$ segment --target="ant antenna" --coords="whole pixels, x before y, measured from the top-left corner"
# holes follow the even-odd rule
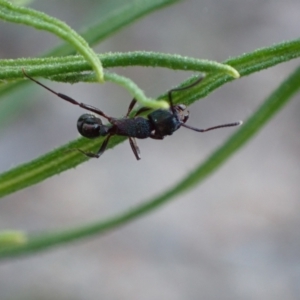
[[[182,87],[171,89],[168,93],[168,97],[171,109],[173,114],[177,114],[176,113],[173,102],[172,97],[172,93],[174,92],[181,91],[185,90],[197,85],[198,84],[204,79],[204,76],[202,74],[197,80],[193,82],[189,85]],[[241,121],[237,121],[239,122],[234,122],[215,126],[204,129],[199,129],[188,125],[184,122],[181,122],[181,126],[185,127],[189,129],[193,130],[197,132],[206,132],[208,131],[226,127],[232,127],[241,125],[243,122]]]
[[[188,125],[184,123],[181,123],[181,127],[182,126],[186,128],[190,129],[197,132],[205,132],[221,128],[228,127],[232,127],[241,125],[243,122],[244,121],[240,121],[236,122],[224,124],[219,125],[211,127],[204,129],[199,129]]]

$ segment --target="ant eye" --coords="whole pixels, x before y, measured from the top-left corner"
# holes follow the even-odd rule
[[[78,119],[77,124],[77,128],[80,134],[85,137],[88,138],[95,138],[101,136],[103,136],[107,134],[107,130],[100,119],[95,116],[91,114],[84,114]]]

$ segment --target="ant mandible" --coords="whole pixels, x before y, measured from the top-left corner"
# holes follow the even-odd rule
[[[240,125],[242,121],[219,125],[203,129],[199,129],[185,124],[189,117],[189,112],[183,104],[173,105],[172,94],[175,92],[186,90],[200,83],[204,77],[200,77],[190,85],[169,90],[168,95],[170,106],[168,110],[162,109],[158,109],[150,113],[145,117],[138,116],[152,108],[143,107],[136,111],[132,119],[128,117],[138,100],[132,99],[125,117],[121,118],[115,118],[107,115],[99,109],[90,105],[78,102],[69,96],[56,92],[28,75],[24,70],[22,70],[25,77],[36,83],[62,99],[70,103],[97,114],[108,120],[110,124],[105,126],[102,122],[101,119],[92,114],[84,114],[80,116],[77,122],[77,127],[80,134],[84,137],[91,139],[106,135],[106,137],[97,153],[86,152],[80,149],[75,149],[89,157],[99,158],[105,151],[110,138],[114,135],[124,136],[128,137],[131,148],[137,160],[140,160],[140,151],[137,145],[135,138],[142,139],[149,138],[161,140],[167,135],[171,135],[182,126],[197,132],[204,132],[220,128],[236,126]]]

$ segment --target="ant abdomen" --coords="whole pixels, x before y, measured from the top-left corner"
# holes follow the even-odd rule
[[[79,118],[77,122],[77,128],[80,134],[85,137],[90,139],[99,137],[100,136],[105,136],[108,134],[108,130],[107,126],[103,125],[101,119],[91,114],[84,114],[79,117]]]

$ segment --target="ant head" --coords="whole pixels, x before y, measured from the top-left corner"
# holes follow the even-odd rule
[[[101,136],[105,136],[108,134],[108,130],[109,128],[102,123],[101,119],[91,114],[82,114],[84,115],[80,116],[77,122],[77,128],[80,134],[85,137],[90,139],[95,138]]]
[[[186,123],[189,117],[189,111],[188,111],[186,106],[184,104],[180,104],[178,105],[174,105],[173,108],[177,114],[178,116],[179,121],[182,123]]]

